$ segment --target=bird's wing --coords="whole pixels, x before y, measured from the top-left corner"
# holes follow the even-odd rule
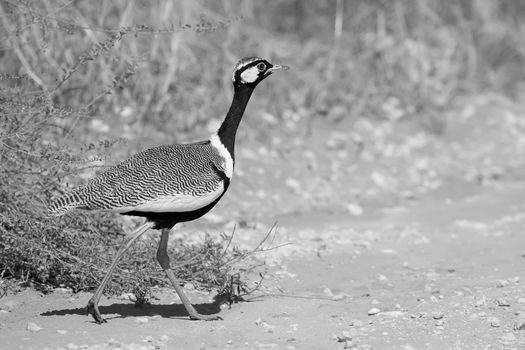
[[[135,211],[170,212],[195,210],[210,203],[221,195],[224,191],[224,160],[208,142],[190,144],[158,146],[139,153],[111,168],[92,179],[85,185],[78,188],[61,200],[56,201],[60,204],[49,207],[51,211],[61,215],[61,209],[66,211],[75,207],[90,209],[107,209],[119,212]]]

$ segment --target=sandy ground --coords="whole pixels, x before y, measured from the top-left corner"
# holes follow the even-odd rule
[[[466,101],[444,116],[447,128],[442,136],[410,131],[412,123],[362,120],[335,128],[318,119],[313,134],[301,133],[306,121],[287,123],[270,138],[266,134],[254,139],[242,136],[235,182],[219,206],[202,220],[176,228],[173,234],[199,240],[205,231],[214,234],[229,233],[237,223],[233,245],[250,250],[256,247],[277,219],[278,225],[267,247],[280,247],[252,255],[244,266],[260,265],[267,276],[251,301],[220,308],[212,304],[213,293],[197,292],[187,285],[188,295],[202,313],[219,313],[224,320],[211,322],[189,321],[175,292],[168,289],[154,289],[151,305],[137,307],[127,298],[103,298],[101,311],[109,322],[98,326],[84,311],[90,295],[59,289],[47,296],[30,289],[0,298],[0,349],[404,349],[525,349],[525,343],[525,234],[525,185],[520,180],[525,172],[525,106],[512,103],[498,96],[477,96]],[[256,270],[249,278],[255,282],[259,280]],[[254,118],[247,118],[247,130]]]
[[[272,244],[293,243],[261,254],[270,272],[257,299],[230,307],[213,308],[210,302],[213,295],[189,290],[188,295],[202,312],[219,313],[223,321],[204,322],[188,320],[176,294],[169,290],[155,290],[151,306],[136,307],[128,300],[103,298],[101,311],[108,320],[107,324],[97,325],[83,312],[90,295],[84,293],[74,294],[60,289],[46,296],[30,289],[0,299],[0,349],[9,349],[336,349],[525,349],[525,311],[524,273],[525,253],[525,237],[522,232],[525,225],[525,185],[508,182],[461,191],[450,186],[423,199],[388,208],[378,208],[358,217],[324,213],[288,215],[279,218],[279,228]],[[236,244],[250,246],[265,235],[266,229],[258,228],[239,230]]]

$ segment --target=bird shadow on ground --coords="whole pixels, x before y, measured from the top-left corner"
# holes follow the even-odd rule
[[[189,316],[183,304],[163,304],[159,305],[147,304],[137,306],[129,303],[115,303],[108,306],[99,306],[99,309],[103,317],[108,319],[119,318],[143,316],[152,316],[159,315],[164,318],[177,317],[185,317]],[[43,316],[52,316],[79,315],[87,315],[86,307],[81,308],[67,309],[60,309],[44,312],[39,315]],[[205,315],[217,314],[221,311],[219,303],[203,303],[201,304],[192,304],[198,312]]]

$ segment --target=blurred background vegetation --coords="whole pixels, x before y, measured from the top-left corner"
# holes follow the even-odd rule
[[[283,213],[331,210],[359,216],[374,202],[393,204],[443,187],[444,179],[456,178],[476,186],[500,178],[509,168],[522,169],[522,161],[504,161],[524,152],[522,110],[510,108],[510,101],[519,101],[525,89],[524,3],[520,1],[355,0],[193,1],[97,0],[93,1],[39,0],[0,0],[0,267],[1,275],[51,285],[66,285],[77,290],[93,288],[116,249],[124,229],[129,229],[135,222],[122,221],[111,214],[78,212],[59,219],[47,219],[45,207],[51,198],[67,191],[68,185],[77,185],[101,170],[144,148],[162,143],[183,142],[207,137],[219,124],[231,101],[231,68],[240,57],[257,55],[293,68],[261,85],[251,101],[239,135],[240,151],[235,184],[214,218],[214,222],[254,220],[263,214],[273,218]],[[160,284],[149,242],[134,247],[115,280],[114,290],[122,290],[141,283]],[[186,272],[184,280],[197,280],[202,287],[218,286],[226,280],[229,269],[213,270],[211,279]],[[221,258],[224,241],[205,244]],[[499,108],[487,102],[496,99],[507,113],[497,119]],[[184,255],[189,248],[181,242],[175,254]],[[217,258],[212,265],[216,269],[222,262]],[[484,132],[475,133],[480,124]]]

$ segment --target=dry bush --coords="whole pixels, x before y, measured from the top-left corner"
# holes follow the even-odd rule
[[[94,141],[82,137],[82,130],[93,114],[108,108],[118,108],[111,104],[119,100],[106,97],[116,93],[121,93],[131,86],[130,80],[136,73],[137,61],[133,57],[126,60],[121,57],[123,37],[143,34],[151,36],[153,32],[171,33],[189,31],[200,33],[213,31],[225,27],[227,23],[208,23],[161,29],[140,25],[130,27],[122,26],[117,30],[104,30],[99,41],[95,37],[92,47],[84,48],[71,37],[86,29],[81,20],[69,22],[50,15],[50,8],[58,11],[55,3],[47,2],[0,2],[2,23],[6,34],[2,55],[10,72],[1,75],[0,118],[0,223],[0,268],[2,278],[13,277],[42,286],[66,286],[78,291],[93,289],[99,282],[122,240],[122,226],[112,213],[92,213],[79,211],[60,218],[48,218],[46,208],[51,198],[67,191],[63,185],[64,179],[78,177],[79,173],[88,169],[97,170],[105,160],[105,154],[120,138]],[[177,270],[182,281],[191,281],[201,288],[221,287],[227,277],[228,267],[226,261],[235,251],[223,252],[225,242],[207,238],[201,245],[189,246],[181,242],[171,254],[184,258],[190,255],[197,258],[196,264],[189,264]],[[143,290],[149,286],[163,284],[164,278],[153,258],[155,242],[147,240],[132,248],[123,260],[109,288],[112,293],[124,290]],[[57,66],[62,66],[60,74],[54,70]],[[97,10],[91,7],[93,16]],[[68,142],[76,147],[67,147]],[[105,70],[113,73],[104,75]]]

